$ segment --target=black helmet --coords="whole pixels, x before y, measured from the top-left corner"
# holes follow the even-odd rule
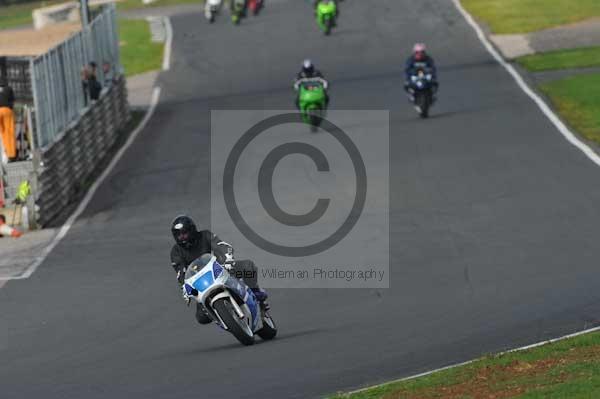
[[[314,66],[311,60],[307,59],[303,61],[302,71],[308,76],[312,76],[314,72]]]
[[[176,243],[180,246],[184,248],[190,248],[195,241],[197,230],[196,226],[193,220],[189,217],[185,215],[180,215],[175,218],[172,223],[171,230]]]

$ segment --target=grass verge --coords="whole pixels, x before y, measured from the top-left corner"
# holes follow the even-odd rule
[[[600,16],[600,1],[596,0],[460,0],[464,7],[477,18],[485,22],[495,34],[525,33],[581,21],[585,19]]]
[[[554,81],[541,85],[541,89],[549,98],[562,117],[566,120],[587,139],[600,144],[600,74],[585,74]]]
[[[67,0],[46,0],[42,1],[36,1],[24,3],[17,3],[4,6],[0,6],[0,30],[13,28],[27,25],[31,26],[33,24],[32,15],[32,11],[35,9],[65,2]],[[158,0],[149,4],[143,4],[142,0],[123,0],[117,3],[118,10],[124,11],[126,10],[165,6],[169,6],[181,4],[202,4],[202,0]]]
[[[121,19],[119,22],[120,46],[121,52],[121,60],[127,76],[133,75],[159,69],[161,68],[163,55],[164,45],[161,43],[155,43],[151,41],[151,33],[149,23],[145,20],[127,20]]]
[[[517,58],[517,62],[528,70],[532,72],[561,69],[593,67],[600,66],[600,47],[589,47],[585,48],[581,48],[555,51],[524,56]]]
[[[595,332],[546,345],[529,350],[485,357],[467,365],[442,371],[423,377],[401,382],[392,383],[371,389],[352,395],[342,393],[329,399],[433,399],[494,398],[498,399],[519,398],[526,399],[567,398],[572,399],[595,398],[600,397],[600,332]]]
[[[49,1],[41,1],[12,4],[0,7],[0,29],[7,29],[25,25],[32,25],[33,22],[32,17],[32,11],[37,8],[54,5],[63,2],[62,0],[51,0]]]

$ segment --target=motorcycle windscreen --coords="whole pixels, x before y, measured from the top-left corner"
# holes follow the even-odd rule
[[[318,12],[322,15],[330,16],[330,15],[335,13],[336,11],[336,6],[334,2],[333,1],[327,4],[323,3],[319,3],[318,8]]]
[[[213,272],[213,267],[215,262],[211,262],[213,256],[209,254],[205,254],[192,262],[187,268],[185,277],[186,281],[193,278],[192,287],[201,292],[205,290],[214,283]]]

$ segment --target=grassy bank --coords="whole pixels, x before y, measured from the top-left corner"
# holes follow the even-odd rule
[[[600,1],[595,0],[477,0],[460,0],[464,7],[477,18],[485,22],[493,32],[499,34],[531,32],[580,21],[590,18],[600,16]]]
[[[121,60],[127,76],[133,75],[159,69],[161,69],[164,45],[161,43],[153,43],[151,40],[151,33],[149,23],[145,20],[125,20],[121,19],[119,22],[120,46],[121,52]]]
[[[586,48],[580,48],[549,52],[525,56],[518,58],[517,62],[530,71],[535,72],[547,70],[552,70],[574,68],[596,67],[600,66],[600,47],[590,47]]]
[[[495,356],[490,356],[461,367],[450,369],[412,380],[385,385],[352,395],[343,394],[331,397],[337,399],[347,398],[356,399],[434,399],[495,398],[546,399],[551,398],[587,399],[600,397],[600,333],[592,333],[524,351]]]
[[[600,143],[600,74],[591,74],[587,75],[579,75],[547,83],[541,86],[541,90],[550,98],[554,106],[559,112],[563,118],[567,120],[581,135],[590,140]]]
[[[6,6],[0,6],[0,30],[13,28],[27,25],[31,26],[33,24],[32,15],[32,11],[37,8],[49,6],[56,4],[63,3],[68,0],[47,0],[43,1],[37,1],[18,4],[13,4]],[[122,0],[117,3],[118,10],[124,11],[127,10],[176,5],[181,4],[202,4],[202,0],[157,0],[150,4],[145,5],[141,0]]]
[[[19,4],[13,4],[0,7],[0,29],[7,29],[25,25],[32,25],[33,22],[32,17],[32,11],[37,8],[53,5],[64,1],[59,0],[53,0],[49,1],[42,1]]]

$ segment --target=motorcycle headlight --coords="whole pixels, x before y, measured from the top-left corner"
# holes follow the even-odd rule
[[[417,84],[418,87],[422,87],[423,86],[423,82],[422,81],[418,81]]]

